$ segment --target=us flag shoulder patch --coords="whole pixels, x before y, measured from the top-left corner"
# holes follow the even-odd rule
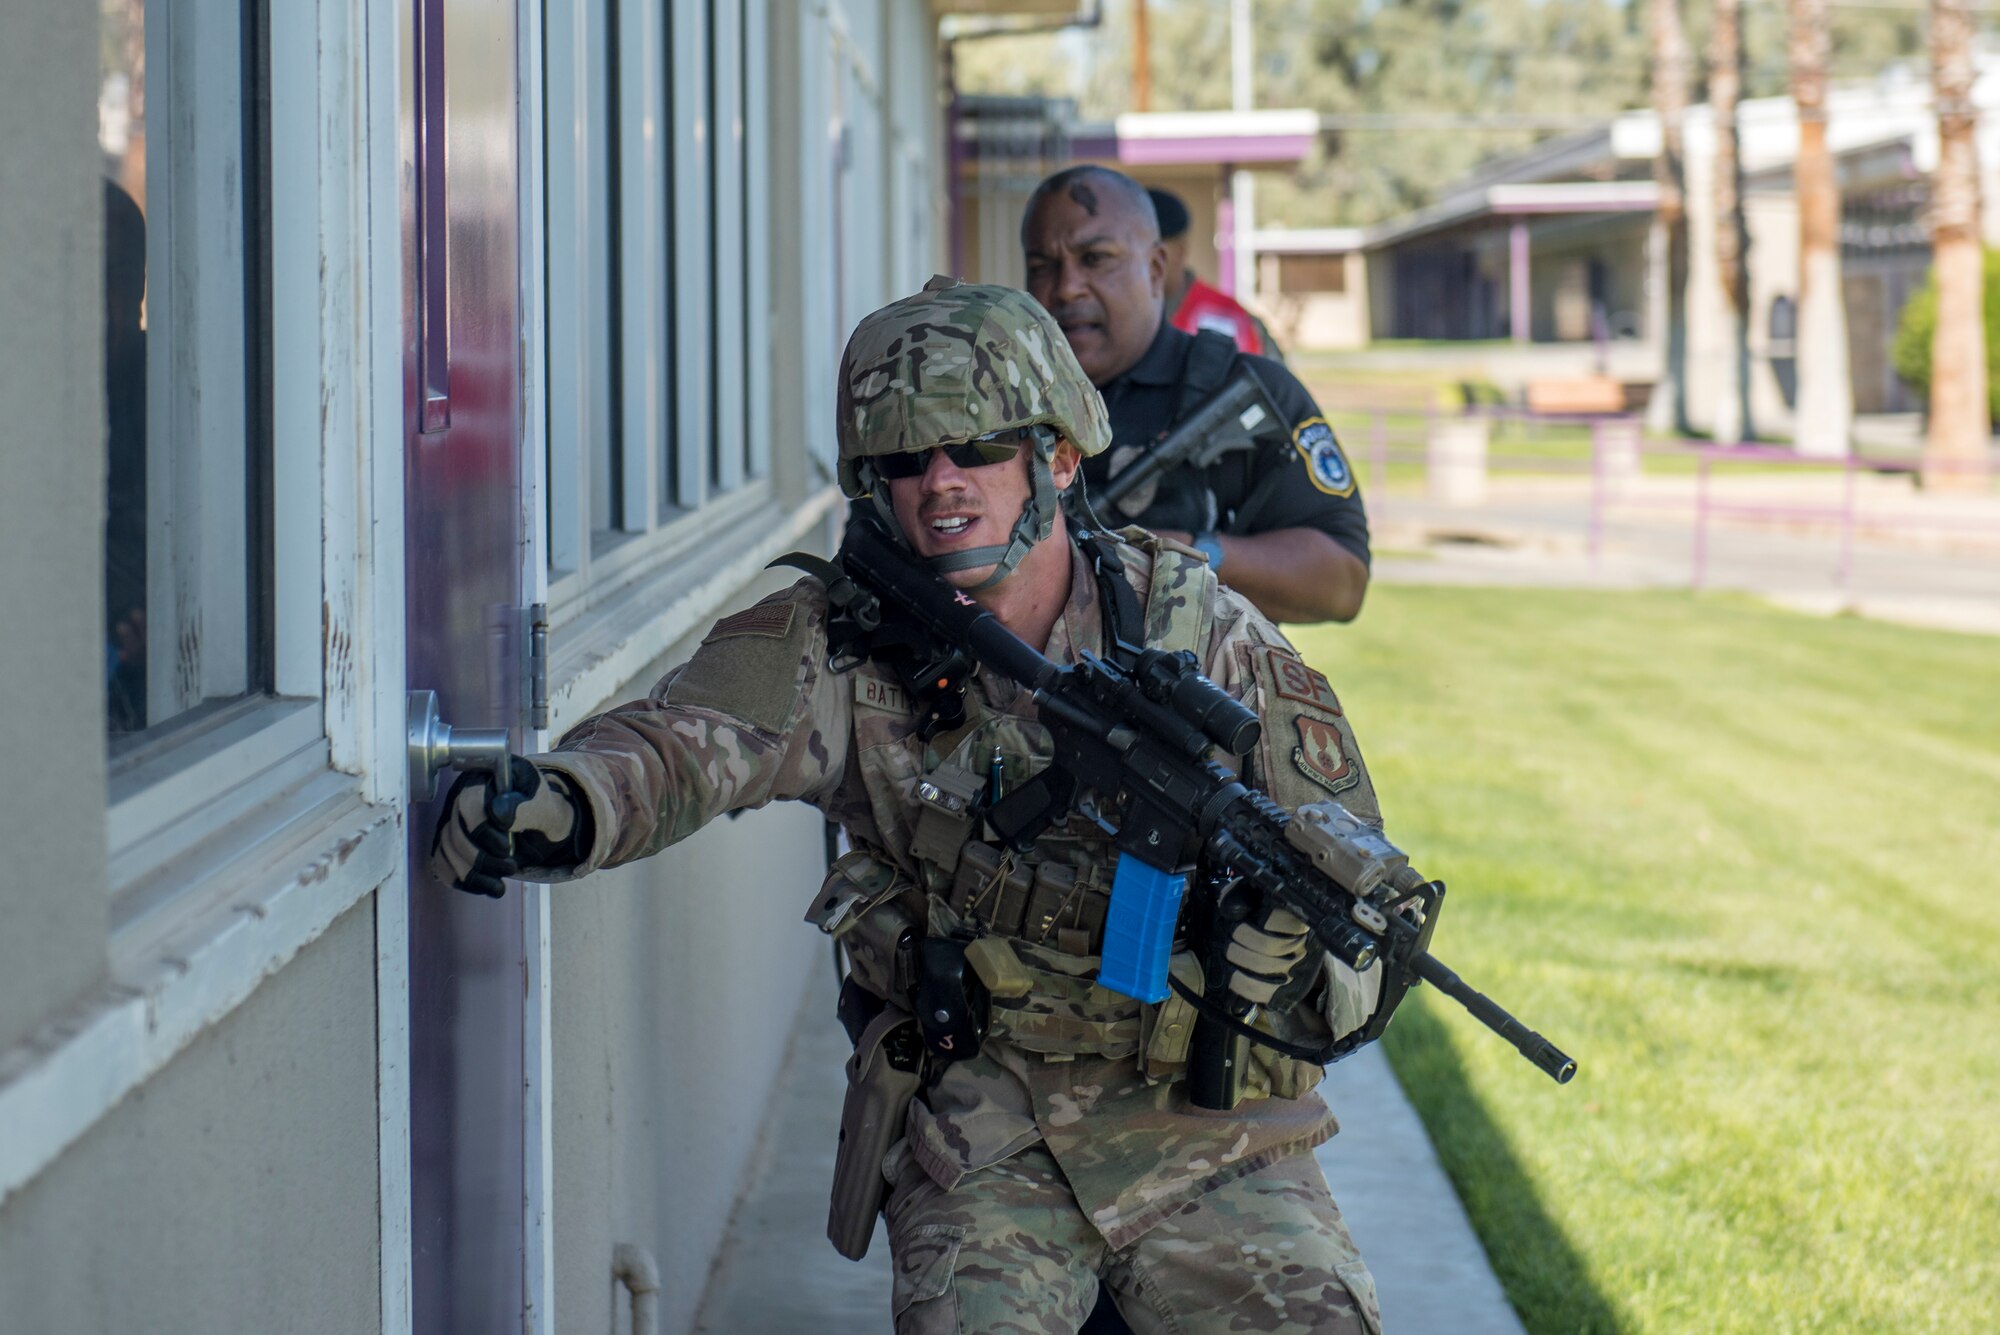
[[[763,604],[735,613],[716,622],[705,639],[711,641],[743,636],[755,636],[780,639],[790,635],[797,609],[797,603],[785,602]]]

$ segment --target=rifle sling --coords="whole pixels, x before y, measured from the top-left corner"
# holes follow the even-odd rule
[[[1234,339],[1215,330],[1203,329],[1196,333],[1185,364],[1180,393],[1172,423],[1177,424],[1220,389],[1228,379],[1228,373],[1238,354]]]
[[[1237,535],[1246,535],[1251,531],[1248,526],[1259,512],[1289,483],[1293,481],[1284,468],[1270,470],[1230,518],[1224,531]]]
[[[1192,989],[1178,978],[1170,975],[1168,981],[1172,990],[1193,1006],[1202,1020],[1215,1023],[1233,1034],[1292,1058],[1325,1067],[1362,1045],[1336,1039],[1319,1048],[1293,1043],[1252,1027]]]
[[[1108,657],[1127,670],[1133,666],[1143,645],[1144,623],[1136,593],[1125,574],[1123,563],[1112,540],[1100,532],[1079,528],[1076,532],[1076,540],[1090,562],[1099,590],[1102,607],[1102,621]]]

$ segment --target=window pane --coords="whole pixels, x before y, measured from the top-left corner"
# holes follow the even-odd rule
[[[589,5],[593,36],[602,36],[589,44],[589,80],[584,94],[595,133],[588,133],[586,177],[590,200],[597,204],[588,241],[588,264],[583,273],[585,298],[593,306],[588,323],[587,362],[587,401],[590,407],[592,464],[592,532],[607,533],[624,528],[625,492],[624,411],[623,200],[621,169],[624,152],[620,111],[623,98],[619,7],[615,0],[595,0]],[[589,91],[592,84],[601,91],[593,97]]]
[[[1340,293],[1345,292],[1346,258],[1344,254],[1283,254],[1278,257],[1278,290],[1283,294]]]
[[[264,600],[269,562],[264,321],[265,295],[261,269],[262,155],[245,113],[252,103],[243,52],[258,49],[258,13],[233,0],[101,0],[99,134],[103,160],[105,446],[108,457],[105,542],[105,685],[107,729],[115,747],[205,704],[257,692],[268,682]]]

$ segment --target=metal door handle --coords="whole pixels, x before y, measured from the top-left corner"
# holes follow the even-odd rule
[[[492,773],[500,784],[507,783],[512,759],[509,735],[506,729],[454,729],[439,718],[436,691],[415,689],[407,694],[407,724],[409,779],[412,800],[428,800],[436,795],[438,777],[447,767],[462,770],[482,769]]]

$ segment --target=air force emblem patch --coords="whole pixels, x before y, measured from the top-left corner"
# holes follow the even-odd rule
[[[1337,795],[1360,782],[1360,772],[1345,751],[1339,730],[1328,722],[1301,713],[1295,719],[1299,744],[1293,751],[1294,763],[1305,776]]]
[[[1352,470],[1330,427],[1322,417],[1311,417],[1300,423],[1293,432],[1293,443],[1300,455],[1314,486],[1324,493],[1347,498],[1354,493],[1356,485]]]

